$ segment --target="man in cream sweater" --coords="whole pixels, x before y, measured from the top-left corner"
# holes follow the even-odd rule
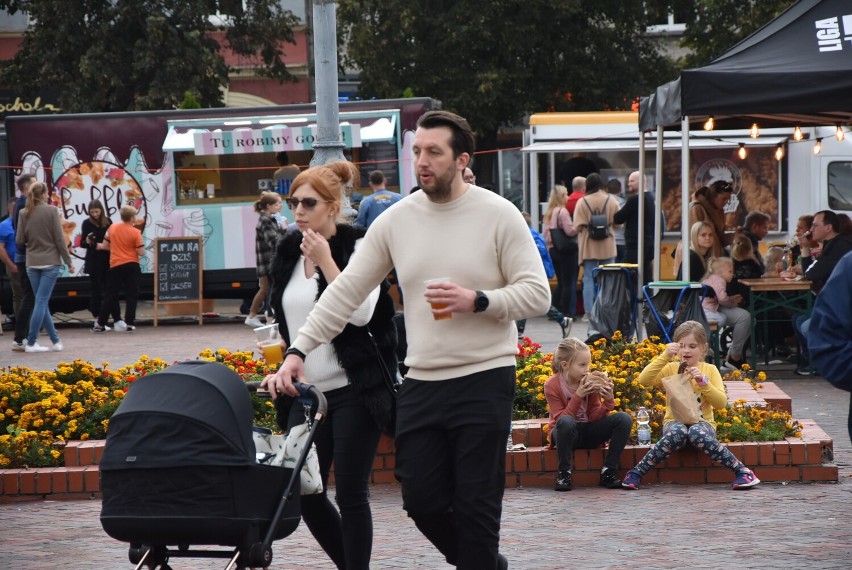
[[[462,174],[474,151],[474,137],[466,119],[445,111],[431,111],[420,118],[413,145],[416,172],[422,191],[408,196],[377,219],[342,274],[327,288],[289,349],[280,371],[265,382],[272,392],[295,395],[291,378],[303,378],[303,355],[338,335],[361,300],[395,267],[406,296],[405,317],[408,346],[406,362],[410,369],[398,395],[396,476],[402,482],[403,506],[420,530],[441,551],[449,563],[461,568],[506,568],[507,560],[497,552],[505,475],[505,442],[510,428],[515,380],[516,320],[545,313],[551,304],[549,287],[533,239],[518,209],[502,197],[463,181]],[[425,281],[444,277],[450,281],[425,285]]]

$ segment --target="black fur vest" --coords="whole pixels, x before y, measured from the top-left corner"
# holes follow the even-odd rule
[[[393,319],[395,312],[394,302],[388,293],[389,285],[386,280],[381,283],[379,298],[370,322],[366,327],[359,327],[349,324],[331,342],[340,365],[345,370],[349,383],[359,395],[375,421],[387,433],[393,434],[393,420],[395,409],[394,397],[388,389],[369,332],[372,334],[386,368],[395,379],[398,368],[396,353],[397,333]],[[301,232],[291,232],[279,241],[271,267],[271,301],[281,336],[290,346],[291,336],[287,326],[282,305],[283,292],[297,266],[302,254],[300,248],[302,237]],[[341,271],[345,268],[354,250],[355,242],[364,235],[365,230],[338,223],[336,233],[329,241],[332,256]],[[317,300],[329,285],[319,270]]]

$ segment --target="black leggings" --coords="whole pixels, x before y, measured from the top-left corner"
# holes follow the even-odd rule
[[[338,568],[350,570],[369,569],[373,538],[373,525],[369,497],[369,481],[381,432],[365,407],[349,386],[324,393],[328,402],[328,416],[317,431],[315,439],[324,493],[301,496],[302,516],[308,528],[319,544]],[[288,428],[305,422],[304,406],[295,401],[288,416]],[[328,498],[327,491],[328,478],[332,462],[334,466],[336,500],[339,512]]]

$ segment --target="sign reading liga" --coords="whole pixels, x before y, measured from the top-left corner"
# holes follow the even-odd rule
[[[295,128],[289,127],[271,127],[260,129],[251,129],[247,128],[230,131],[198,132],[194,134],[194,151],[196,155],[243,154],[265,152],[296,151],[308,151],[313,149],[313,144],[316,140],[316,126]],[[362,146],[361,141],[360,127],[351,125],[340,125],[342,140],[346,148],[358,148]]]

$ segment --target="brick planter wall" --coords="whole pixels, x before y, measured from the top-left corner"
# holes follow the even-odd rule
[[[833,441],[813,420],[799,420],[803,427],[802,438],[788,438],[784,441],[728,444],[734,455],[754,470],[761,481],[838,481],[838,468],[833,462]],[[102,455],[104,442],[99,441],[71,441],[64,447],[65,467],[0,470],[0,501],[51,499],[74,499],[96,497],[100,492],[98,463]],[[523,443],[527,449],[506,453],[506,486],[551,486],[554,482],[557,464],[556,450],[545,447],[541,427],[547,419],[513,421],[513,440],[515,444]],[[706,455],[691,448],[679,451],[643,478],[643,484],[666,483],[730,483],[733,477],[729,470],[712,463]],[[790,398],[774,384],[767,382],[759,394],[742,382],[728,382],[727,387],[730,401],[745,399],[752,405],[776,404],[787,410],[791,409]],[[573,478],[575,486],[597,485],[606,449],[576,450]],[[395,483],[393,472],[395,462],[393,439],[383,436],[380,441],[371,479],[374,484]],[[647,449],[629,445],[622,454],[621,465],[625,470],[638,462]]]

